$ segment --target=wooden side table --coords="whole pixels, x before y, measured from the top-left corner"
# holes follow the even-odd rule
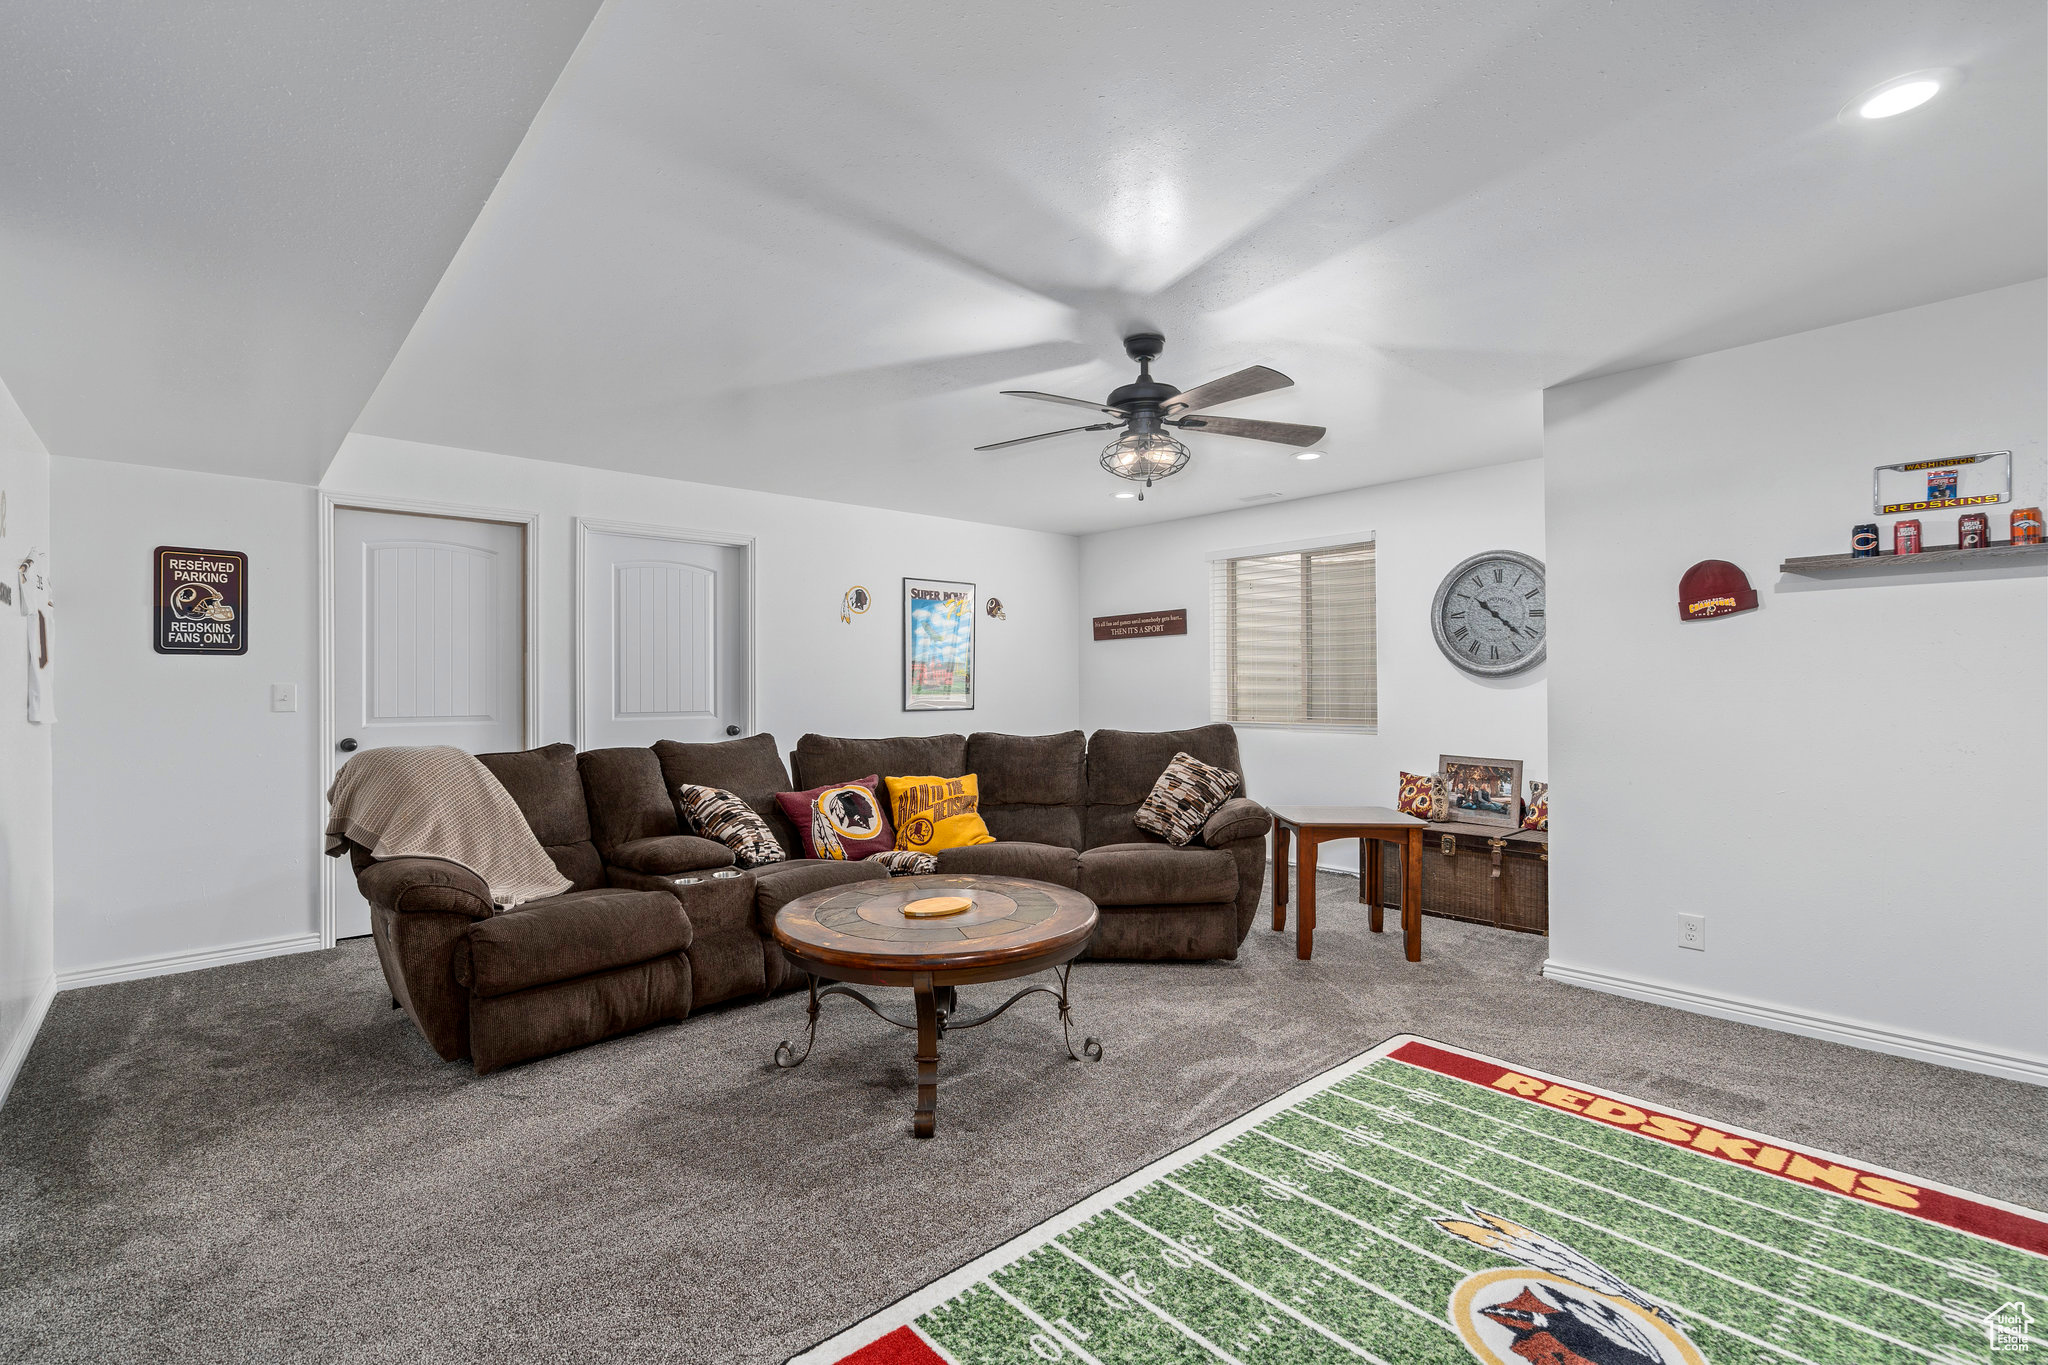
[[[1392,842],[1401,848],[1401,912],[1407,961],[1421,960],[1420,878],[1425,821],[1388,808],[1361,806],[1273,806],[1273,929],[1277,932],[1286,928],[1287,856],[1291,837],[1299,841],[1297,955],[1302,960],[1311,959],[1316,911],[1316,848],[1323,842],[1354,837],[1360,841],[1360,901],[1370,906],[1370,931],[1382,932],[1380,842]]]

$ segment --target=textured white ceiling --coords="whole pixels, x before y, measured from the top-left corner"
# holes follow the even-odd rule
[[[8,0],[0,29],[0,374],[53,454],[315,482],[390,362],[595,12],[598,0],[351,0],[337,4],[248,0]]]
[[[37,268],[0,297],[39,308],[28,326],[0,319],[0,369],[54,451],[255,472],[326,460],[345,426],[385,436],[1066,531],[1087,531],[1538,454],[1542,386],[2031,278],[2048,271],[2044,7],[2010,0],[1721,0],[1234,4],[1048,0],[1028,6],[610,0],[420,312],[470,208],[500,166],[580,21],[577,7],[351,3],[346,9],[254,6],[225,33],[161,56],[131,35],[86,91],[45,52],[0,108],[31,121],[33,153],[0,146],[8,254]],[[1185,387],[1252,362],[1284,369],[1299,387],[1228,406],[1226,414],[1328,425],[1325,459],[1298,463],[1285,448],[1190,433],[1195,461],[1142,505],[1116,501],[1090,435],[975,456],[970,446],[1075,424],[1069,410],[996,395],[1011,386],[1097,397],[1132,376],[1117,339],[1139,324],[1167,333],[1159,376]],[[1885,123],[1844,126],[1839,107],[1880,79],[1934,65],[1963,68],[1967,81],[1923,109]],[[38,44],[95,53],[113,41],[90,24],[49,19]],[[123,25],[167,27],[134,2]],[[107,14],[110,6],[51,5],[61,15]]]

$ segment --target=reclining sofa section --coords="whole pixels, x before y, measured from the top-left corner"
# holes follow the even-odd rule
[[[1087,957],[1144,960],[1233,958],[1251,926],[1263,887],[1269,813],[1239,791],[1212,815],[1199,838],[1180,849],[1136,828],[1132,817],[1177,751],[1241,772],[1235,730],[1215,725],[1175,732],[1074,731],[1045,737],[987,734],[868,739],[803,736],[786,767],[771,734],[718,743],[575,751],[568,745],[478,757],[506,787],[572,888],[564,894],[495,913],[482,880],[459,866],[420,857],[377,862],[351,847],[359,887],[371,904],[373,935],[390,990],[443,1059],[469,1058],[480,1073],[686,1015],[694,1008],[791,987],[800,981],[771,937],[772,918],[789,901],[824,888],[887,877],[878,864],[805,858],[797,836],[774,795],[875,775],[979,776],[982,814],[997,842],[941,852],[940,871],[1025,877],[1079,889],[1102,909]],[[729,878],[677,885],[674,878],[733,866],[731,850],[682,829],[672,794],[684,782],[731,790],[765,818],[790,859]]]

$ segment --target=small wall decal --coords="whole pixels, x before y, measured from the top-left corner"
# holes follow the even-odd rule
[[[851,624],[853,616],[866,613],[870,608],[872,600],[869,590],[862,586],[857,585],[848,589],[842,598],[841,623]]]
[[[988,616],[995,619],[1007,620],[1004,607],[1000,599],[992,596],[987,599],[985,610]]]
[[[1097,641],[1169,635],[1185,635],[1187,631],[1187,609],[1182,608],[1167,610],[1093,618],[1093,638]]]

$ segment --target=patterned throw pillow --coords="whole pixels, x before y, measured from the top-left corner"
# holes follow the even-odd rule
[[[1138,828],[1160,836],[1175,847],[1187,846],[1200,832],[1212,813],[1237,790],[1240,774],[1202,762],[1184,751],[1175,755],[1132,820]]]
[[[1412,774],[1404,771],[1400,773],[1400,785],[1396,808],[1398,812],[1426,819],[1442,819],[1435,812],[1440,796],[1444,807],[1444,815],[1448,815],[1448,794],[1438,776],[1434,774],[1424,775]]]
[[[887,869],[891,876],[928,875],[938,871],[938,859],[931,854],[893,849],[870,854],[863,861],[879,864]]]
[[[787,856],[765,820],[736,795],[723,789],[684,784],[676,789],[678,808],[686,825],[695,833],[724,844],[733,851],[737,863],[743,867],[756,867],[783,861]]]
[[[775,798],[783,813],[791,820],[809,857],[816,859],[856,860],[895,847],[895,835],[878,793],[880,777],[872,775],[855,782],[817,788],[809,791],[777,794]]]
[[[1522,828],[1548,832],[1548,784],[1530,780],[1529,785],[1529,797],[1522,820]]]
[[[933,853],[945,849],[996,842],[978,811],[978,779],[975,773],[953,778],[930,776],[885,777],[896,830],[897,849]]]

